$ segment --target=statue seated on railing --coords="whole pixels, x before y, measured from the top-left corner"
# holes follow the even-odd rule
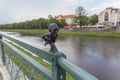
[[[48,43],[51,47],[50,52],[54,53],[56,51],[53,50],[54,44],[57,38],[59,29],[58,25],[55,23],[51,23],[49,26],[49,33],[42,36],[42,39],[46,40],[45,41],[45,47]]]

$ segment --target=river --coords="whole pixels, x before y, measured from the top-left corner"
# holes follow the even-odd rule
[[[57,40],[56,45],[60,52],[62,52],[66,55],[68,60],[71,62],[84,69],[96,77],[100,80],[120,80],[120,47],[120,39],[111,38],[93,37],[87,37],[71,36],[67,36],[65,37],[59,37]],[[39,37],[23,36],[17,35],[13,35],[27,42],[32,45],[33,45],[42,49],[48,50],[49,48],[49,44],[48,46],[44,46],[44,41]],[[12,35],[14,34],[10,34],[8,35]]]

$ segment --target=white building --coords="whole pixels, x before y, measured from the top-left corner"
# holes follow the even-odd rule
[[[110,8],[107,8],[103,11],[99,13],[99,24],[107,26],[120,26],[120,9],[116,8],[108,7]]]

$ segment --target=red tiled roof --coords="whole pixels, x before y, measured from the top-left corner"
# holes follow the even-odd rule
[[[55,19],[60,18],[65,19],[70,18],[74,18],[76,16],[74,15],[59,15],[54,17],[57,18]]]
[[[55,18],[62,18],[62,15],[57,15],[59,16],[55,16]]]
[[[64,19],[69,18],[74,18],[76,16],[72,15],[64,15],[63,17]]]

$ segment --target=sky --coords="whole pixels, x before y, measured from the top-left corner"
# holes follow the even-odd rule
[[[81,6],[85,9],[89,16],[90,15],[97,14],[101,11],[108,7],[119,8],[120,8],[120,0],[0,0],[0,24],[12,23],[16,22],[20,22],[28,20],[36,19],[41,18],[47,18],[49,14],[50,15],[54,16],[61,15],[75,14],[75,9],[80,6]]]

